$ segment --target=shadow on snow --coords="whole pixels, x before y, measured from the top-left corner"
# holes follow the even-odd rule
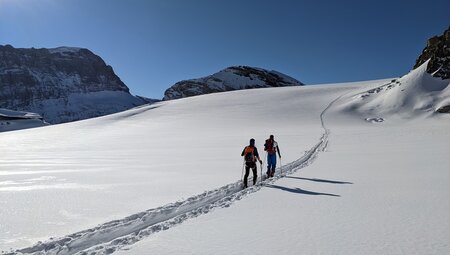
[[[305,190],[298,188],[289,188],[282,186],[270,184],[265,184],[267,185],[263,185],[266,187],[283,190],[284,191],[300,194],[309,195],[322,195],[327,196],[340,197],[339,195],[326,193],[322,193]]]
[[[315,182],[327,183],[334,184],[354,184],[351,182],[347,182],[337,181],[321,179],[311,178],[304,178],[300,177],[286,176],[286,178],[297,179],[310,181]]]

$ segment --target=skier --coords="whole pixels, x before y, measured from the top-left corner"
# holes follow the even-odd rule
[[[281,159],[280,150],[278,144],[274,139],[274,135],[270,135],[269,139],[266,140],[264,145],[264,149],[267,153],[267,178],[273,177],[275,172],[276,164],[276,156],[277,152],[278,154]]]
[[[256,160],[258,160],[262,165],[262,160],[260,159],[258,151],[256,147],[255,146],[255,139],[251,138],[249,146],[246,146],[242,152],[240,156],[244,156],[245,164],[245,170],[244,183],[244,187],[247,188],[247,182],[250,168],[252,169],[253,175],[253,185],[255,185],[257,180],[257,171]]]

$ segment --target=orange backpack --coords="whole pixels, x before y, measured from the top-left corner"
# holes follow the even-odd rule
[[[254,147],[247,146],[246,148],[245,146],[244,153],[244,158],[246,162],[255,162]]]

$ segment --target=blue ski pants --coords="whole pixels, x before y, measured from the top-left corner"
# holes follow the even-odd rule
[[[268,173],[270,171],[275,171],[276,165],[276,161],[277,161],[275,152],[274,154],[268,154],[267,157],[267,169]]]

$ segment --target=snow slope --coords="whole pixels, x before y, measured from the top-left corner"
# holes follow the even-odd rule
[[[448,254],[450,250],[450,216],[449,160],[448,161],[450,135],[448,131],[450,116],[434,113],[436,106],[448,99],[448,81],[432,78],[423,66],[400,79],[397,86],[386,89],[392,82],[387,81],[380,86],[370,87],[344,95],[324,112],[323,118],[330,133],[325,153],[320,154],[320,158],[307,168],[272,183],[264,183],[263,188],[243,201],[238,201],[231,207],[193,219],[175,228],[152,235],[143,241],[122,250],[118,254],[144,254],[150,252],[157,254],[355,254]],[[366,121],[373,114],[383,117],[384,123]],[[361,102],[361,96],[368,94],[373,98],[366,98],[368,106]],[[377,105],[371,105],[374,101],[385,101]],[[403,90],[394,91],[403,84]],[[404,92],[402,97],[398,95],[399,91]]]
[[[122,249],[117,253],[138,254],[249,254],[318,254],[447,254],[450,250],[447,240],[450,235],[449,201],[448,144],[450,137],[448,130],[449,114],[427,114],[427,118],[419,117],[405,120],[383,110],[383,105],[371,113],[350,105],[359,103],[357,95],[387,84],[389,79],[372,82],[238,91],[194,97],[159,103],[100,118],[37,129],[0,134],[0,201],[3,209],[0,215],[0,250],[19,249],[24,253],[77,254],[106,254]],[[277,178],[243,191],[239,191],[242,165],[240,153],[250,137],[254,137],[261,152],[263,140],[273,133],[280,144],[284,162],[283,174],[279,169]],[[387,120],[380,123],[364,121],[373,113]],[[407,87],[417,85],[413,78]],[[444,100],[442,91],[436,97]]]
[[[54,124],[64,122],[69,122],[75,120],[92,118],[92,116],[101,116],[126,110],[145,103],[143,100],[126,92],[120,91],[97,91],[99,92],[77,93],[72,93],[64,98],[56,98],[43,100],[33,106],[33,111],[45,113],[44,119]]]
[[[394,79],[379,87],[362,92],[346,98],[340,102],[340,109],[354,116],[358,116],[356,113],[368,115],[368,120],[372,120],[374,116],[383,119],[382,116],[386,116],[397,119],[412,119],[432,117],[438,109],[444,106],[450,105],[450,80],[444,80],[433,77],[426,72],[428,61],[408,74],[398,79]]]
[[[260,191],[252,194],[232,206],[188,221],[174,228],[154,234],[117,254],[315,254],[449,254],[450,217],[448,157],[450,137],[442,126],[442,121],[433,120],[428,123],[415,123],[410,126],[371,127],[361,123],[352,126],[329,123],[331,132],[328,149],[311,165],[294,174],[270,184],[266,184]],[[445,123],[448,128],[448,117]]]
[[[1,212],[0,218],[2,229],[0,236],[1,249],[24,247],[51,237],[62,236],[93,227],[100,223],[118,219],[146,210],[184,199],[237,181],[241,175],[242,164],[241,151],[251,137],[256,138],[258,146],[271,133],[275,134],[285,149],[283,161],[289,162],[297,159],[318,142],[323,132],[318,116],[328,103],[345,91],[358,85],[311,87],[303,89],[295,88],[240,91],[189,98],[159,103],[104,117],[32,130],[23,130],[8,134],[0,134],[2,155],[0,161],[1,174],[0,201],[9,208]],[[275,108],[263,102],[272,101],[279,102]]]

